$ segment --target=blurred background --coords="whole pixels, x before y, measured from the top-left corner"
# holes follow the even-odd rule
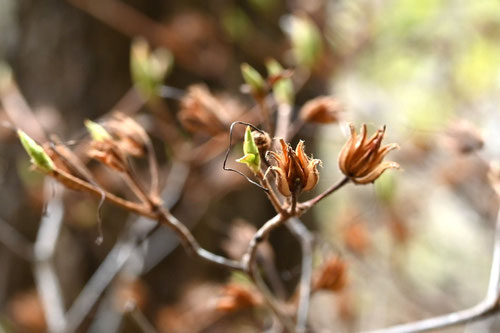
[[[0,121],[0,183],[0,332],[45,332],[66,326],[77,332],[134,332],[149,329],[160,332],[260,332],[271,326],[268,312],[264,308],[248,306],[228,311],[217,309],[228,282],[245,285],[246,279],[188,256],[166,227],[153,232],[145,247],[135,245],[153,226],[150,222],[105,203],[102,209],[103,244],[97,245],[99,200],[77,192],[65,191],[30,168],[30,163],[10,125],[21,128],[42,143],[51,134],[78,143],[85,139],[83,119],[98,120],[117,110],[133,116],[151,135],[161,168],[162,197],[167,207],[191,229],[201,245],[214,252],[238,258],[249,236],[274,213],[262,192],[238,175],[224,172],[221,167],[228,141],[227,131],[214,133],[190,124],[181,101],[194,84],[204,84],[233,120],[244,118],[251,122],[255,102],[242,86],[241,63],[249,63],[265,76],[267,59],[273,58],[292,70],[295,93],[292,118],[297,119],[302,105],[316,96],[330,95],[342,106],[338,121],[321,125],[305,122],[292,141],[306,140],[307,152],[324,161],[316,194],[342,177],[337,165],[338,153],[348,137],[347,122],[368,124],[369,133],[386,124],[386,143],[398,142],[402,149],[387,156],[401,165],[401,171],[388,171],[373,185],[347,185],[302,218],[315,235],[314,264],[317,272],[329,258],[340,258],[346,263],[346,284],[335,290],[319,290],[312,295],[309,322],[312,332],[353,332],[413,321],[470,307],[482,300],[487,290],[498,202],[487,177],[489,163],[500,158],[499,132],[500,60],[500,2],[493,0],[250,0],[244,1],[0,0]],[[286,229],[273,232],[269,246],[264,249],[278,282],[272,286],[282,298],[292,298],[300,273],[300,245]],[[161,74],[153,92],[146,90],[134,68],[134,47],[140,53],[146,42],[160,52]],[[118,179],[98,165],[89,164],[101,184],[115,193],[130,197]],[[497,332],[500,322],[493,317],[483,321],[439,332]],[[241,154],[237,147],[229,158],[230,165]],[[138,310],[124,309],[131,299]],[[138,173],[148,169],[139,160]]]

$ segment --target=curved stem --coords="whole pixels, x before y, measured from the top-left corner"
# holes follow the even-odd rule
[[[323,199],[336,191],[348,183],[351,180],[347,177],[345,177],[342,179],[337,183],[333,185],[322,193],[320,194],[316,197],[307,201],[302,203],[303,206],[307,209],[311,208]]]

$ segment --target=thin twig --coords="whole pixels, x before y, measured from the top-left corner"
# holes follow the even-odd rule
[[[277,121],[276,126],[275,137],[282,138],[287,142],[288,139],[290,120],[292,112],[292,107],[288,104],[279,104],[278,106],[278,110]]]
[[[307,321],[308,315],[311,290],[312,268],[313,235],[298,218],[291,218],[286,222],[286,226],[299,241],[301,245],[302,253],[301,274],[299,286],[299,299],[297,311],[296,326],[297,333],[306,332]]]
[[[279,303],[274,297],[259,273],[255,262],[251,262],[249,267],[249,271],[247,273],[256,286],[259,291],[262,295],[266,303],[272,311],[278,320],[280,324],[284,326],[289,333],[295,332],[295,328],[292,322],[288,316],[281,311],[282,306]]]
[[[157,331],[144,314],[136,305],[137,304],[134,304],[130,305],[132,308],[128,313],[135,322],[142,332],[147,333],[156,333]],[[127,306],[129,306],[128,303]]]
[[[278,198],[278,197],[269,182],[267,178],[268,171],[264,174],[259,170],[260,171],[256,174],[262,187],[266,188],[267,189],[266,194],[267,196],[277,213],[282,214],[286,211]]]
[[[257,102],[261,111],[261,115],[263,120],[264,130],[269,133],[271,130],[271,118],[269,108],[268,108],[266,96],[255,96],[255,99]]]
[[[265,301],[281,323],[290,333],[295,331],[294,325],[291,322],[287,315],[282,313],[280,307],[263,281],[256,267],[256,260],[258,245],[267,239],[272,231],[281,225],[287,220],[289,216],[280,214],[278,214],[266,222],[255,234],[249,244],[246,252],[242,257],[241,262],[243,269],[250,277],[264,297]]]
[[[63,332],[66,325],[66,321],[64,303],[59,283],[52,260],[62,224],[64,209],[61,196],[61,190],[52,180],[48,179],[45,183],[45,193],[50,193],[52,187],[55,187],[55,193],[53,198],[49,199],[47,209],[46,215],[42,218],[34,247],[35,266],[34,271],[38,292],[40,296],[48,326],[49,332]]]
[[[345,185],[349,182],[349,177],[345,177],[338,182],[339,183],[334,184],[322,193],[317,196],[314,198],[302,203],[302,207],[308,209],[312,207],[318,203],[320,201]]]
[[[497,312],[499,308],[500,296],[500,210],[497,217],[494,241],[494,251],[491,265],[490,278],[486,297],[478,304],[470,308],[463,310],[436,317],[414,322],[382,329],[367,332],[370,333],[400,333],[421,332],[453,326],[478,320],[489,316]]]

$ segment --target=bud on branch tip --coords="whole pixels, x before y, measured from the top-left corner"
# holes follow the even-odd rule
[[[248,64],[244,62],[241,66],[241,70],[243,78],[246,84],[250,87],[253,94],[256,95],[261,95],[265,92],[266,84],[263,78],[259,72]]]
[[[23,131],[19,129],[17,133],[22,144],[24,148],[31,158],[31,162],[38,168],[44,172],[48,173],[54,170],[55,166],[52,160],[42,147],[38,144],[30,137]]]
[[[258,148],[254,140],[251,130],[250,126],[247,126],[244,139],[243,150],[244,156],[236,161],[240,163],[246,164],[255,174],[259,172],[261,166],[261,162]]]
[[[111,136],[102,125],[87,119],[84,123],[89,133],[94,141],[105,141],[111,139]]]

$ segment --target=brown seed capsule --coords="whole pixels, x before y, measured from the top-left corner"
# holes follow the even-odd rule
[[[321,268],[318,276],[314,284],[314,289],[324,289],[332,291],[340,291],[346,286],[347,282],[347,276],[346,272],[347,268],[345,261],[338,257],[336,257],[328,260]]]
[[[121,150],[128,155],[139,157],[144,156],[147,148],[146,145],[149,140],[149,138],[143,127],[133,119],[119,112],[113,114],[110,120],[106,122],[105,126],[114,137],[118,138],[117,143]]]
[[[127,170],[127,163],[126,158],[123,153],[119,148],[114,141],[110,140],[106,140],[104,141],[93,141],[90,143],[90,147],[87,153],[88,156],[99,161],[107,166],[120,172],[123,172]]]
[[[370,244],[370,237],[368,232],[365,226],[360,222],[352,222],[347,225],[343,231],[343,239],[347,248],[348,248],[355,253],[361,255],[365,253],[368,248]]]
[[[271,145],[271,140],[272,142],[270,135],[266,132],[252,131],[252,136],[257,147],[260,153],[264,153],[268,151]]]
[[[227,312],[231,312],[246,308],[258,306],[262,304],[262,300],[255,292],[244,286],[235,283],[225,286],[223,291],[223,295],[218,301],[216,307],[217,311]]]
[[[299,193],[303,191],[308,191],[313,189],[319,180],[319,173],[317,169],[318,165],[321,166],[321,161],[318,159],[309,158],[304,151],[304,142],[300,140],[294,152],[291,146],[285,143],[283,139],[280,139],[282,150],[281,154],[271,151],[268,152],[268,157],[272,157],[275,162],[276,166],[271,166],[268,170],[272,171],[275,175],[278,189],[281,194],[285,196],[290,196],[294,193]]]
[[[360,136],[358,136],[353,125],[350,123],[350,130],[351,134],[349,139],[343,147],[339,156],[339,166],[343,174],[350,178],[355,184],[365,184],[374,182],[385,170],[393,168],[398,169],[400,164],[393,162],[382,162],[384,157],[392,150],[400,147],[395,143],[383,146],[381,145],[385,132],[385,126],[377,131],[371,138],[367,139],[367,131],[365,123],[362,127]]]
[[[193,133],[205,133],[213,136],[225,131],[228,123],[227,114],[223,111],[224,108],[217,98],[216,99],[204,85],[194,85],[189,87],[187,93],[183,98],[181,102],[181,109],[178,115],[178,117],[182,125],[189,131]]]
[[[340,113],[342,110],[342,106],[340,102],[336,98],[329,96],[321,96],[311,100],[304,104],[300,111],[299,116],[304,122],[308,122],[326,124],[336,122],[339,120]]]

